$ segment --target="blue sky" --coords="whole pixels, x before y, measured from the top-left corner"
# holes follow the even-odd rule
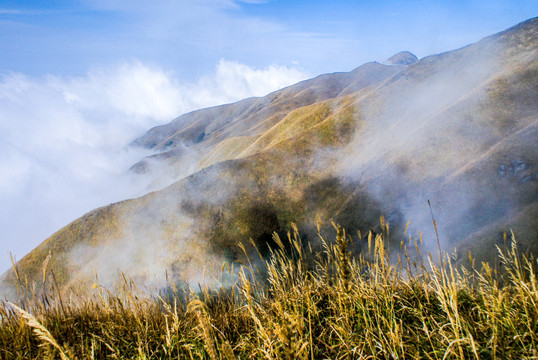
[[[147,183],[129,177],[127,169],[147,153],[127,148],[129,143],[153,126],[169,122],[179,114],[195,109],[262,95],[318,74],[337,71],[348,71],[368,61],[382,61],[402,50],[409,50],[421,57],[461,47],[537,15],[538,0],[442,1],[426,0],[390,1],[200,0],[155,0],[151,1],[129,0],[1,0],[0,5],[0,165],[0,273],[9,267],[9,251],[19,259],[60,228],[94,208],[148,192]]]
[[[175,72],[183,77],[196,77],[210,71],[220,59],[234,60],[252,66],[264,66],[268,64],[292,65],[297,66],[312,74],[334,71],[347,71],[369,60],[382,60],[401,50],[410,50],[420,57],[460,47],[538,14],[537,0],[445,1],[412,0],[406,1],[296,1],[290,0],[256,1],[208,0],[197,1],[172,0],[139,1],[106,0],[54,1],[4,0],[0,6],[0,54],[0,70],[21,72],[34,75],[47,73],[58,74],[83,74],[89,67],[109,65],[134,59]]]

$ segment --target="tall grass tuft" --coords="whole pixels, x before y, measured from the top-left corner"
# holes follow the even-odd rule
[[[353,257],[351,250],[351,237],[337,224],[335,242],[329,242],[318,229],[322,251],[317,253],[309,243],[303,243],[296,227],[283,240],[275,233],[274,242],[276,246],[258,269],[253,265],[243,266],[230,285],[212,288],[202,285],[196,290],[185,284],[171,284],[169,289],[149,296],[140,293],[126,277],[123,292],[113,294],[100,286],[88,297],[62,297],[54,285],[48,294],[37,295],[26,288],[21,294],[28,294],[15,304],[3,302],[0,307],[0,358],[5,359],[105,359],[109,358],[148,359],[326,359],[538,359],[538,291],[535,259],[519,253],[514,235],[509,247],[498,249],[501,266],[498,270],[485,263],[478,269],[459,267],[447,253],[435,262],[430,254],[420,254],[421,240],[407,246],[403,241],[397,262],[389,253],[387,237],[389,224],[383,224],[386,231],[380,235],[372,233],[364,240],[360,237],[354,242],[364,251]],[[48,266],[43,267],[43,282],[47,281]]]

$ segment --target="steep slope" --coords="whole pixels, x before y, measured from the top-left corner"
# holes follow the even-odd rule
[[[376,90],[358,102],[364,118],[372,119],[359,132],[340,158],[343,162],[340,168],[353,178],[361,177],[363,184],[368,184],[370,194],[377,193],[388,211],[395,212],[432,236],[431,215],[425,204],[428,199],[432,200],[445,245],[450,248],[461,242],[475,242],[474,232],[481,233],[481,240],[502,238],[497,231],[484,232],[485,228],[500,230],[520,226],[521,221],[511,221],[510,212],[536,203],[538,199],[536,178],[538,153],[537,143],[538,85],[538,40],[537,19],[532,19],[513,28],[458,50],[425,58],[396,75]],[[536,247],[537,233],[535,229],[519,236],[525,247]],[[530,212],[523,222],[534,223],[535,219]]]
[[[155,287],[165,286],[166,278],[186,277],[193,283],[219,275],[223,262],[247,261],[237,243],[244,242],[247,253],[254,253],[249,238],[264,252],[274,230],[284,235],[292,220],[297,223],[305,236],[315,240],[314,221],[318,216],[325,222],[335,220],[350,230],[377,230],[379,215],[385,215],[391,226],[391,238],[399,244],[407,221],[412,221],[407,232],[414,237],[423,229],[426,249],[436,244],[427,199],[431,202],[445,249],[457,247],[460,254],[472,247],[484,260],[489,258],[504,229],[515,228],[524,249],[538,253],[536,221],[538,198],[538,117],[538,22],[535,18],[461,49],[425,58],[405,67],[368,63],[351,72],[323,75],[268,95],[184,115],[167,125],[152,129],[134,144],[153,148],[160,153],[134,166],[133,170],[146,171],[158,180],[169,176],[179,180],[164,188],[137,199],[128,200],[93,211],[57,232],[18,263],[19,270],[38,288],[42,287],[42,264],[50,253],[58,284],[64,289],[87,291],[95,280],[112,288],[120,281],[122,271],[141,283]],[[4,276],[4,284],[14,284],[16,275],[11,271]]]
[[[396,67],[383,65],[376,63],[367,63],[348,73],[337,73],[321,75],[313,79],[304,81],[273,93],[261,98],[251,98],[235,103],[196,111],[183,115],[166,125],[156,127],[150,130],[142,137],[134,141],[134,144],[151,148],[164,149],[201,142],[214,143],[229,137],[230,132],[237,136],[241,131],[243,136],[260,134],[275,124],[291,111],[298,108],[337,97],[344,90],[353,92],[381,82],[401,70]]]
[[[215,162],[210,159],[221,161],[252,154],[256,145],[246,152],[239,150],[239,145],[245,148],[255,143],[259,137],[284,122],[289,124],[298,118],[296,111],[301,108],[375,86],[401,70],[399,67],[382,65],[377,63],[367,63],[348,73],[338,73],[322,75],[275,92],[264,97],[247,99],[240,102],[192,112],[181,116],[168,124],[151,129],[142,137],[134,141],[132,145],[143,146],[159,152],[134,165],[133,170],[140,172],[155,172],[155,177],[177,180]],[[303,122],[309,123],[308,117],[303,115]],[[318,117],[328,114],[313,114]],[[165,159],[165,167],[161,161]]]

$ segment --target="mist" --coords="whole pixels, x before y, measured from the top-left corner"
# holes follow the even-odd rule
[[[412,65],[381,86],[375,94],[358,99],[356,108],[361,124],[353,140],[338,155],[337,173],[343,174],[345,181],[363,184],[367,192],[380,204],[389,222],[403,229],[406,223],[410,224],[407,234],[416,239],[423,233],[426,251],[437,252],[437,241],[431,212],[437,222],[442,249],[450,252],[470,238],[475,232],[489,227],[532,200],[532,185],[517,180],[521,175],[503,178],[497,170],[506,164],[522,162],[525,168],[532,166],[532,159],[525,157],[528,138],[517,132],[533,122],[524,114],[531,113],[536,104],[519,102],[499,111],[500,101],[496,96],[499,84],[510,84],[502,91],[525,94],[533,90],[520,83],[510,83],[510,65],[504,57],[504,50],[500,44],[489,40],[452,52],[428,57]],[[522,63],[527,65],[528,59],[522,58]],[[505,226],[511,223],[504,219]]]
[[[52,75],[30,76],[20,73],[3,73],[0,78],[0,149],[3,155],[0,160],[0,271],[10,268],[9,252],[18,260],[53,233],[90,210],[114,202],[142,195],[148,191],[152,180],[149,176],[134,175],[127,170],[134,164],[152,152],[128,146],[132,140],[141,135],[151,127],[168,122],[178,115],[196,109],[235,101],[250,96],[259,96],[309,77],[303,70],[279,66],[270,66],[259,69],[233,61],[221,60],[213,71],[194,81],[182,81],[175,73],[134,60],[117,66],[92,68],[85,75],[76,77]]]

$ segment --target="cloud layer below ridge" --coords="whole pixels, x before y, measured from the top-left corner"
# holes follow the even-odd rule
[[[94,68],[83,76],[73,77],[50,75],[34,77],[19,73],[0,74],[0,204],[0,272],[9,268],[9,251],[19,259],[55,231],[91,209],[116,201],[143,194],[147,184],[141,178],[135,179],[127,175],[128,168],[146,154],[143,150],[128,148],[129,143],[151,127],[170,121],[180,114],[200,108],[236,101],[249,96],[261,96],[306,78],[307,74],[298,69],[278,66],[256,69],[237,62],[221,60],[212,73],[203,76],[193,82],[183,82],[174,74],[136,61],[106,68]]]

